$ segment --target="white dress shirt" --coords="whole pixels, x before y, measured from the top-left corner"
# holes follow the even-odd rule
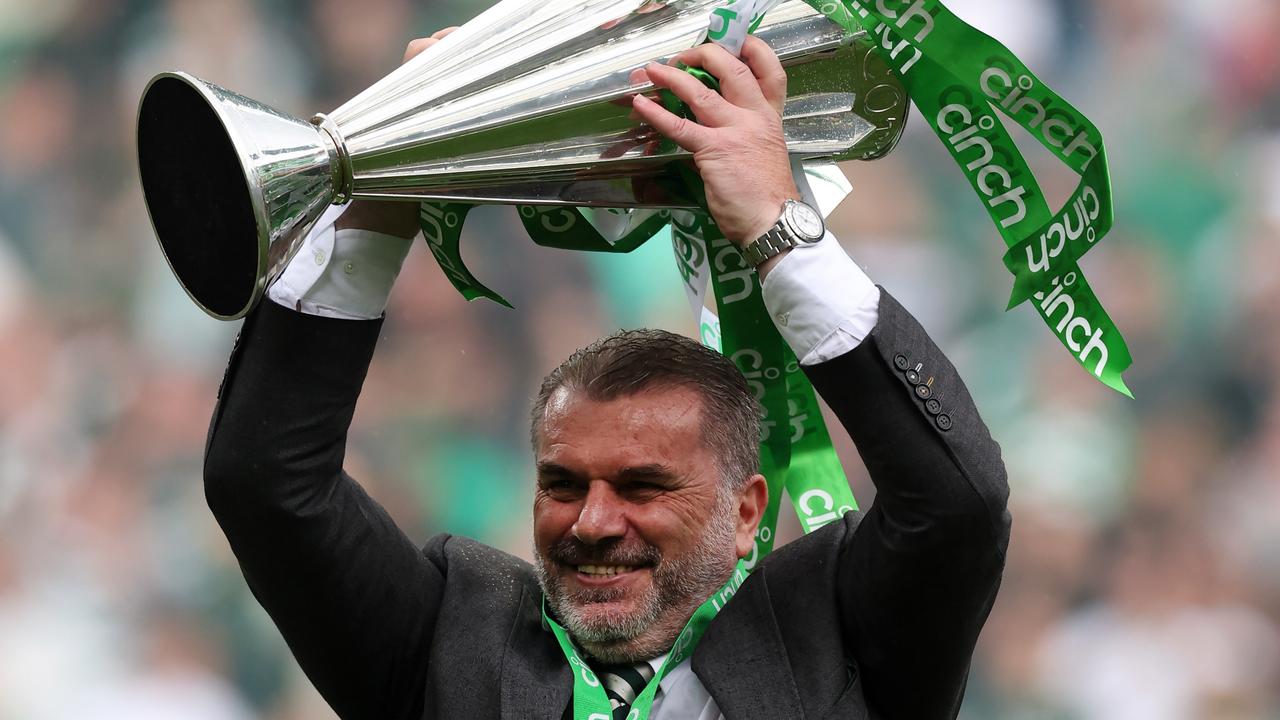
[[[650,712],[650,720],[724,720],[717,704],[691,669],[691,660],[687,658],[678,665],[669,671],[660,682],[660,690],[656,696]],[[655,669],[660,668],[667,655],[663,655],[647,662]]]
[[[818,243],[795,247],[767,273],[762,284],[764,302],[779,331],[804,366],[827,361],[856,348],[875,326],[878,314],[879,290],[843,249],[830,232]],[[353,229],[335,230],[333,226],[343,208],[330,208],[267,294],[274,302],[305,313],[347,319],[373,319],[382,316],[393,284],[413,240]],[[722,720],[722,713],[686,660],[663,677],[650,716],[651,720]],[[657,671],[666,655],[648,661]]]

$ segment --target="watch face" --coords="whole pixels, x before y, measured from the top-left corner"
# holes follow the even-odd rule
[[[790,205],[790,223],[801,238],[810,242],[815,242],[821,239],[825,233],[825,228],[823,220],[817,211],[806,204],[797,202]]]

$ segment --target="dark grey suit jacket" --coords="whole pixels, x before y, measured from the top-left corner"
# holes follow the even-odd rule
[[[246,322],[232,357],[210,431],[205,473],[207,499],[230,541],[252,591],[273,618],[309,678],[342,718],[485,718],[557,720],[571,703],[571,672],[540,616],[541,593],[529,564],[466,538],[441,534],[418,549],[342,469],[346,432],[382,323],[308,317],[266,301]],[[855,442],[878,488],[875,504],[779,549],[752,575],[708,628],[691,665],[728,719],[883,718],[910,720],[953,717],[958,713],[974,643],[997,594],[1008,539],[1007,486],[1001,457],[955,370],[914,319],[888,294],[883,292],[877,328],[856,350],[805,371]]]

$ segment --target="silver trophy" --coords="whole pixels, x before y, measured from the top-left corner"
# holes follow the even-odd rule
[[[711,11],[724,0],[503,0],[332,112],[305,121],[181,72],[165,72],[150,80],[140,103],[138,125],[139,168],[149,214],[167,262],[190,297],[208,314],[221,319],[239,319],[253,307],[327,207],[357,198],[620,208],[679,208],[697,205],[673,163],[689,155],[631,117],[629,96],[654,90],[634,73],[651,61],[663,61],[704,41]],[[850,34],[799,0],[788,0],[769,12],[755,32],[776,51],[790,78],[783,123],[790,153],[808,166],[883,156],[896,144],[906,123],[907,95],[864,33]]]

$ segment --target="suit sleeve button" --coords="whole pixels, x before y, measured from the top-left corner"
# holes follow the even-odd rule
[[[939,429],[943,431],[947,431],[951,429],[952,425],[952,420],[948,414],[943,413],[938,415],[936,418],[936,423]]]
[[[930,386],[925,384],[918,384],[915,389],[916,394],[920,399],[925,400],[932,398],[932,392]]]
[[[907,357],[899,352],[894,358],[894,364],[897,369],[901,371],[907,371],[909,364]]]
[[[915,370],[909,370],[905,372],[905,377],[907,381],[913,385],[919,383],[920,379],[919,373]]]
[[[932,415],[938,415],[941,411],[941,403],[935,398],[929,398],[925,403],[925,409]]]

